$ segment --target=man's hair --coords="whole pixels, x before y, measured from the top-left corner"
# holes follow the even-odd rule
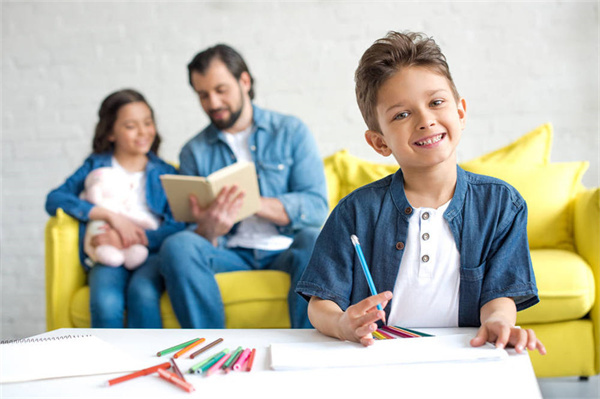
[[[414,66],[425,67],[447,78],[455,98],[458,102],[460,97],[454,83],[445,57],[433,39],[421,33],[409,32],[402,33],[391,31],[384,37],[378,40],[366,50],[361,59],[355,74],[355,89],[358,105],[367,126],[370,130],[382,133],[377,119],[376,110],[379,90],[386,81],[403,68]]]
[[[235,50],[229,46],[224,44],[218,44],[197,54],[188,65],[189,81],[192,86],[192,72],[195,71],[199,73],[204,74],[213,60],[218,59],[224,63],[232,75],[239,81],[240,78],[243,72],[247,72],[250,77],[250,81],[251,83],[249,93],[250,99],[254,99],[254,80],[242,56]]]

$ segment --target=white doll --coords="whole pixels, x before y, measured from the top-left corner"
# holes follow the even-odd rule
[[[85,179],[85,190],[81,193],[81,198],[101,207],[126,216],[141,228],[148,230],[154,230],[158,228],[158,221],[147,213],[134,206],[131,193],[136,188],[131,187],[131,182],[124,178],[123,174],[110,167],[102,167],[91,171]],[[119,249],[111,245],[100,245],[94,248],[91,244],[91,238],[106,231],[108,223],[104,221],[90,221],[87,225],[84,241],[84,252],[94,261],[109,266],[117,267],[122,265],[129,270],[135,269],[143,263],[148,257],[148,248],[140,244],[135,244],[123,249]]]

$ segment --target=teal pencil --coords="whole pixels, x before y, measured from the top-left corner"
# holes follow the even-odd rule
[[[210,362],[218,356],[222,354],[224,352],[222,351],[218,353],[211,356],[199,363],[198,363],[190,368],[189,372],[192,373],[196,372],[199,369]]]
[[[212,359],[198,370],[195,372],[200,373],[204,373],[212,366],[216,363],[227,354],[228,354],[230,350],[229,349],[225,349],[219,353]]]
[[[424,337],[431,337],[435,335],[428,334],[414,330],[409,329],[404,327],[394,326],[396,327],[421,336]]]

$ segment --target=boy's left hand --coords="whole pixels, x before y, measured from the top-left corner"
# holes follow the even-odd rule
[[[546,351],[545,347],[537,337],[532,329],[522,329],[511,325],[502,320],[497,320],[489,319],[479,329],[477,334],[470,342],[472,346],[476,347],[481,346],[486,342],[495,343],[497,348],[503,348],[508,345],[512,346],[516,349],[517,353],[522,353],[525,349],[532,350],[537,350],[540,354],[545,355]]]

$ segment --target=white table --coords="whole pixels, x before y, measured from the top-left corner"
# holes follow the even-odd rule
[[[252,372],[234,372],[206,377],[195,374],[185,374],[187,381],[193,384],[196,390],[190,394],[159,378],[156,374],[142,377],[109,387],[105,386],[106,381],[124,373],[5,384],[0,385],[0,398],[72,397],[77,398],[190,397],[219,398],[300,398],[304,399],[331,398],[403,397],[410,398],[538,398],[542,398],[528,355],[509,350],[509,359],[498,361],[412,364],[363,368],[354,367],[292,371],[274,371],[269,369],[269,345],[273,343],[316,342],[333,340],[313,330],[208,330],[174,329],[150,330],[120,329],[60,329],[36,336],[45,337],[73,334],[91,334],[147,362],[148,367],[168,360],[170,356],[157,357],[155,352],[197,337],[205,337],[207,343],[222,336],[224,342],[212,349],[215,353],[225,348],[249,347],[258,349]],[[436,335],[477,332],[474,328],[462,329],[420,329]],[[199,358],[191,359],[186,355],[177,362],[183,372],[196,363]]]

